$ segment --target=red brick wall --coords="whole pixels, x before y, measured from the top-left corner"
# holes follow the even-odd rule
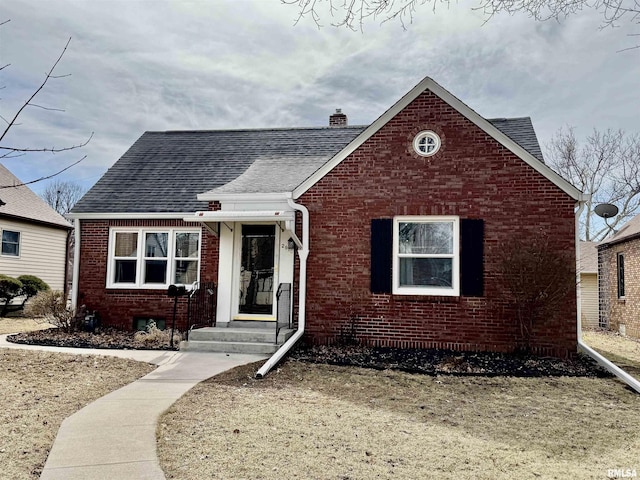
[[[311,231],[307,292],[307,339],[319,343],[336,341],[341,329],[349,327],[350,318],[356,318],[355,330],[359,340],[375,345],[399,347],[434,347],[473,350],[509,351],[516,347],[519,331],[497,282],[499,260],[504,247],[515,237],[525,242],[543,231],[549,235],[551,247],[574,257],[574,200],[429,91],[420,96],[298,200],[310,210]],[[456,215],[462,218],[484,219],[485,225],[484,251],[485,296],[478,298],[370,294],[370,224],[372,218],[392,218],[398,215]],[[557,318],[540,323],[534,332],[534,346],[538,353],[562,356],[576,352],[576,300],[572,293]],[[434,130],[442,139],[442,149],[432,157],[420,157],[412,149],[413,138],[422,130]]]
[[[173,314],[173,299],[167,297],[165,290],[106,289],[109,227],[177,227],[194,228],[194,223],[186,223],[180,220],[80,220],[81,238],[78,305],[86,305],[89,310],[98,310],[102,323],[124,329],[132,329],[134,316],[165,318],[167,323],[171,322]],[[218,239],[202,228],[201,265],[200,281],[204,282],[211,281],[217,282],[218,256]],[[177,328],[186,329],[187,298],[180,298],[178,306],[177,317]]]

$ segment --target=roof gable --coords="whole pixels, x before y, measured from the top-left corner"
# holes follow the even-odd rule
[[[0,207],[0,216],[7,216],[28,221],[39,223],[48,224],[52,226],[66,228],[71,228],[70,223],[53,209],[41,198],[32,191],[29,187],[25,185],[3,165],[0,164],[0,186],[11,188],[0,188],[0,200],[6,204]]]
[[[350,143],[294,190],[293,197],[298,198],[308,190],[352,153],[421,94],[428,90],[437,96],[529,165],[557,186],[568,195],[576,200],[583,200],[583,194],[576,188],[543,163],[541,151],[539,159],[535,156],[522,145],[501,130],[500,126],[506,126],[500,119],[494,120],[496,125],[481,116],[430,78],[426,77],[360,134]]]

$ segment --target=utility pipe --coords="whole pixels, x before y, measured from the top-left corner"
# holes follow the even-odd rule
[[[577,327],[578,349],[592,358],[601,366],[621,380],[638,393],[640,393],[640,382],[622,369],[591,348],[582,341],[581,311],[580,298],[580,285],[579,281],[580,271],[576,268],[577,288]],[[576,265],[579,265],[580,254],[579,219],[584,209],[584,201],[580,201],[578,209],[575,214],[576,258]]]
[[[300,261],[299,284],[298,328],[294,334],[278,349],[256,373],[256,378],[262,378],[276,365],[277,365],[301,337],[304,333],[306,316],[306,283],[307,261],[309,253],[309,214],[308,210],[305,206],[298,204],[291,198],[287,198],[287,202],[293,209],[301,212],[302,216],[302,244],[299,245],[298,254]],[[298,240],[296,236],[294,240]]]

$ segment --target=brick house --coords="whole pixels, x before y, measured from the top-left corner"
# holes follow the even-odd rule
[[[599,310],[599,319],[601,327],[610,329],[640,339],[640,302],[638,298],[640,283],[640,215],[637,215],[628,222],[615,234],[598,245]]]
[[[215,332],[281,328],[284,333],[275,343],[290,345],[302,336],[313,343],[331,342],[349,337],[372,345],[402,347],[433,347],[472,350],[509,351],[517,346],[519,332],[498,279],[498,266],[505,246],[515,239],[525,242],[543,232],[549,239],[549,247],[561,252],[575,252],[575,209],[584,196],[545,165],[530,118],[486,120],[431,79],[427,77],[369,126],[348,126],[346,115],[339,111],[330,117],[330,127],[216,131],[146,132],[73,208],[77,237],[74,301],[99,311],[104,322],[126,328],[142,326],[148,318],[169,320],[174,302],[166,293],[169,284],[183,284],[193,292],[215,293]],[[566,357],[577,350],[576,299],[572,293],[557,316],[539,325],[532,334],[535,352]],[[178,326],[187,328],[194,309],[186,296],[178,302]],[[188,340],[194,349],[199,342],[192,336]]]

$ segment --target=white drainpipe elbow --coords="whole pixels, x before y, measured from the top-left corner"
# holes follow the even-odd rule
[[[304,335],[306,316],[306,283],[307,261],[309,253],[309,213],[307,208],[302,205],[296,203],[290,198],[286,200],[290,206],[294,209],[301,212],[302,216],[302,246],[298,250],[298,255],[300,260],[299,283],[298,327],[296,331],[267,361],[256,373],[256,378],[263,378],[273,367],[279,363],[295,344]]]

